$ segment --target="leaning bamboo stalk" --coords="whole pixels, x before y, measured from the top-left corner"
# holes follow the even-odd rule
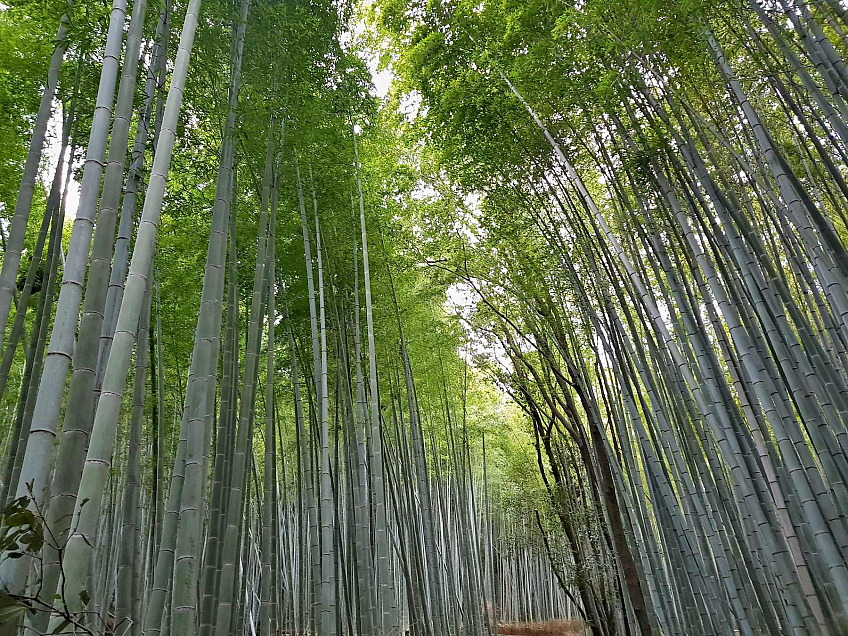
[[[115,210],[122,191],[124,162],[126,154],[143,25],[146,13],[146,1],[134,4],[127,41],[127,47],[116,105],[105,175],[101,207],[94,230],[94,238],[79,333],[74,349],[74,366],[68,393],[68,403],[75,407],[66,409],[56,464],[55,485],[52,489],[47,521],[58,542],[63,545],[68,533],[93,419],[96,358],[102,319],[115,230]],[[59,575],[57,567],[49,567],[44,570],[42,583],[49,595],[55,591]]]
[[[151,291],[152,280],[150,279],[145,302],[140,319],[138,346],[133,383],[133,402],[128,443],[128,457],[122,505],[122,513],[117,578],[116,625],[123,629],[130,628],[131,633],[137,634],[140,622],[136,610],[137,600],[133,593],[135,575],[142,570],[143,564],[137,558],[137,544],[141,543],[140,511],[141,463],[140,453],[142,430],[144,415],[144,399],[148,364]]]
[[[356,530],[357,570],[359,589],[359,616],[361,632],[366,636],[374,633],[375,611],[374,571],[370,543],[370,520],[368,494],[367,454],[366,443],[367,434],[366,395],[362,369],[362,356],[360,316],[361,312],[359,285],[358,242],[354,236],[354,286],[355,306],[354,333],[356,385],[356,404],[354,422],[356,447],[356,469],[357,481],[355,493],[356,499],[355,518]],[[355,207],[352,199],[351,208]]]
[[[326,325],[322,245],[316,193],[313,179],[311,179],[316,238],[316,250],[318,273],[319,326],[320,340],[320,392],[318,396],[319,406],[320,483],[321,553],[320,622],[320,633],[332,636],[335,632],[336,597],[333,588],[335,577],[333,573],[334,547],[334,514],[333,510],[329,442],[329,404],[328,381],[327,340],[327,329]]]
[[[238,342],[232,343],[228,341],[225,347],[225,380],[222,388],[221,409],[218,432],[219,448],[215,461],[215,473],[212,486],[212,512],[214,516],[206,539],[207,553],[203,576],[203,586],[200,613],[202,634],[207,635],[211,633],[217,611],[214,601],[220,565],[219,556],[226,515],[222,511],[226,510],[225,502],[224,455],[229,452],[224,440],[229,443],[234,433],[230,430],[235,400],[230,396],[236,392],[237,358],[232,355],[232,347],[238,348]],[[235,220],[232,208],[235,186],[234,166],[236,112],[240,87],[245,33],[250,2],[246,0],[241,3],[240,19],[234,37],[231,62],[228,110],[223,139],[221,160],[216,188],[215,212],[228,214],[234,232]],[[234,234],[231,238],[229,294],[235,294],[235,275],[236,271],[235,240]],[[233,300],[228,302],[228,317],[227,332],[234,338],[235,304]],[[207,411],[214,409],[214,392],[207,396]],[[230,361],[226,355],[226,347],[230,347]],[[219,275],[223,284],[223,266]],[[213,367],[217,371],[217,355]],[[215,391],[211,385],[208,390]]]
[[[51,450],[55,437],[70,359],[73,352],[77,320],[79,313],[103,169],[103,162],[114,98],[126,11],[126,0],[114,0],[112,7],[99,84],[80,192],[80,199],[66,259],[63,266],[63,279],[48,350],[41,376],[33,414],[33,422],[27,442],[27,451],[23,459],[16,496],[32,497],[34,509],[42,506],[45,498],[50,466]],[[31,559],[24,557],[20,559],[4,560],[0,570],[0,584],[10,592],[18,593],[24,589]]]
[[[196,621],[198,598],[194,586],[199,574],[208,456],[217,383],[218,356],[220,345],[221,321],[230,209],[227,196],[232,175],[234,114],[232,105],[237,98],[245,27],[249,3],[245,1],[242,5],[239,27],[237,31],[232,72],[235,89],[231,97],[231,110],[228,114],[224,153],[221,161],[206,264],[186,401],[188,431],[187,435],[185,484],[181,505],[174,585],[174,605],[172,629],[177,633],[183,633],[193,628]]]
[[[0,398],[4,394],[8,377],[15,355],[18,343],[24,332],[24,323],[36,275],[41,265],[41,260],[53,212],[59,205],[58,197],[62,184],[62,176],[64,172],[64,155],[67,149],[68,135],[72,121],[68,120],[65,124],[60,149],[60,157],[55,170],[50,193],[25,279],[18,302],[19,312],[17,310],[7,346],[0,364]],[[8,479],[3,484],[4,490],[8,488]],[[0,501],[5,501],[6,497],[4,493]]]
[[[155,464],[153,474],[154,526],[154,539],[151,554],[154,555],[153,563],[158,552],[163,530],[165,495],[164,491],[165,437],[164,403],[162,337],[160,290],[160,279],[154,274],[156,318],[155,346],[156,374],[152,380],[153,394],[157,399],[156,408],[154,412],[155,450]]]
[[[185,472],[185,452],[186,440],[183,433],[177,443],[167,502],[165,506],[162,528],[162,533],[156,558],[149,599],[142,624],[142,636],[158,636],[163,633],[163,624],[170,625],[169,601],[168,597],[173,588],[171,583],[173,573],[179,516]]]
[[[276,564],[272,562],[272,542],[276,542],[277,536],[276,528],[272,528],[272,522],[275,517],[272,511],[278,504],[274,496],[276,455],[275,424],[274,418],[275,412],[275,323],[276,319],[275,300],[276,287],[275,234],[276,217],[278,202],[277,177],[275,174],[271,195],[267,250],[267,269],[269,282],[267,308],[267,354],[266,377],[265,422],[265,454],[263,484],[262,528],[261,547],[262,563],[259,624],[262,636],[272,635],[275,609],[275,596],[272,586],[272,569]]]
[[[96,388],[98,353],[116,238],[117,213],[123,191],[125,167],[134,97],[136,93],[138,63],[141,52],[142,33],[146,15],[147,1],[134,3],[116,103],[105,170],[100,206],[95,225],[79,330],[74,352],[74,364],[68,400],[80,406],[72,419],[67,416],[63,430],[78,428],[88,431],[96,406]],[[78,457],[75,464],[81,463]]]
[[[21,178],[8,239],[4,241],[4,257],[0,275],[0,350],[4,350],[6,328],[11,309],[25,235],[48,126],[52,111],[54,98],[59,81],[62,64],[69,43],[68,36],[70,21],[69,15],[73,8],[72,0],[67,2],[66,12],[61,16],[53,53],[51,57],[45,86],[42,92],[40,103]]]
[[[321,569],[319,514],[316,501],[315,486],[317,471],[315,464],[315,443],[313,434],[316,429],[316,416],[311,394],[307,391],[310,426],[304,433],[303,440],[305,445],[303,457],[306,486],[306,503],[310,528],[309,567],[311,585],[310,590],[309,617],[311,630],[315,631],[317,605],[320,595]],[[295,168],[298,198],[304,247],[304,255],[306,268],[313,364],[312,375],[316,397],[321,394],[321,369],[320,346],[310,233],[306,214],[302,183],[297,156],[295,153]]]
[[[215,618],[215,602],[220,570],[220,554],[221,542],[225,528],[225,516],[222,511],[226,509],[227,502],[225,488],[232,459],[232,443],[235,437],[234,424],[238,367],[238,338],[236,330],[238,304],[236,298],[237,260],[235,234],[235,214],[230,214],[230,223],[228,261],[228,282],[227,319],[223,365],[224,374],[221,389],[220,410],[216,440],[216,454],[211,487],[212,502],[210,512],[210,523],[207,535],[202,578],[200,625],[201,632],[205,634],[211,632]],[[230,200],[235,184],[231,185]]]
[[[135,222],[139,188],[142,181],[146,146],[150,138],[154,149],[157,144],[161,114],[159,110],[164,100],[164,86],[167,61],[167,51],[170,29],[171,1],[167,0],[159,12],[151,57],[152,61],[145,82],[145,99],[138,115],[136,133],[132,148],[121,207],[103,316],[103,322],[98,354],[96,388],[99,388],[114,335],[115,323],[122,298],[127,269],[132,231]],[[154,105],[156,109],[155,131],[151,135],[151,124],[154,120]]]
[[[274,143],[273,117],[268,130],[266,161],[258,234],[256,261],[242,387],[242,398],[239,409],[238,430],[233,460],[228,507],[226,511],[227,525],[222,550],[221,578],[215,630],[219,636],[229,633],[239,589],[236,585],[238,550],[242,537],[240,527],[244,512],[245,496],[245,484],[249,482],[250,442],[252,438],[252,430],[261,326],[261,310],[265,275],[269,203]]]
[[[393,580],[389,562],[387,521],[383,466],[383,446],[374,329],[373,309],[364,201],[358,167],[359,163],[358,152],[354,145],[359,203],[366,313],[367,341],[368,346],[371,411],[372,487],[374,491],[372,499],[375,512],[374,525],[374,540],[376,544],[376,554],[378,589],[378,599],[381,634],[392,634],[397,628],[396,604]]]
[[[65,584],[69,609],[74,610],[80,606],[79,596],[91,553],[90,545],[96,531],[96,521],[101,510],[103,485],[106,480],[132,351],[138,328],[140,314],[154,249],[172,151],[176,137],[176,129],[200,7],[200,0],[192,0],[188,7],[172,76],[161,130],[146,196],[112,349],[107,366],[100,399],[95,417],[91,440],[74,513],[76,528],[69,540],[65,560]]]
[[[44,347],[37,347],[41,334],[44,312],[49,316],[52,305],[52,295],[47,305],[45,291],[39,297],[31,345],[26,349],[24,373],[18,400],[18,407],[10,441],[7,460],[0,497],[0,502],[6,502],[10,494],[17,491],[17,483],[25,449],[25,441],[28,431],[24,432],[24,413],[28,399],[34,399],[37,384],[33,388],[30,396],[30,388],[39,372],[35,365],[36,355],[41,361]],[[63,178],[67,181],[71,172],[71,165],[65,170],[65,157],[72,129],[76,129],[76,106],[82,60],[80,55],[73,95],[63,128],[59,157],[47,202],[44,220],[50,224],[50,234],[44,270],[52,271],[52,256],[57,253],[56,242],[61,240],[61,227],[64,217],[61,213],[63,202]],[[3,393],[13,361],[18,339],[23,335],[26,310],[17,312],[0,368],[0,397]],[[38,257],[33,256],[18,306],[26,307],[32,289],[34,276],[39,264],[44,241],[41,231],[34,250]],[[76,143],[72,143],[70,157],[73,157]],[[42,223],[42,232],[47,229]]]

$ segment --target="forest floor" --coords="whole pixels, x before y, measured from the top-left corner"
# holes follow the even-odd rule
[[[581,622],[577,620],[553,620],[540,623],[523,623],[501,624],[498,627],[498,634],[505,636],[581,636],[585,633]]]

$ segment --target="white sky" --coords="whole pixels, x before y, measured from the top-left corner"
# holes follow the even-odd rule
[[[47,168],[42,170],[40,177],[45,188],[49,192],[59,156],[61,142],[62,110],[60,103],[54,101],[54,113],[48,125],[48,136],[45,149],[44,158]],[[66,218],[74,219],[78,207],[80,191],[80,184],[72,178],[69,184],[66,205]],[[66,162],[68,152],[66,150]]]
[[[367,60],[368,67],[371,73],[377,96],[383,101],[388,93],[393,76],[390,69],[382,70],[378,70],[378,62],[375,56],[369,56]]]

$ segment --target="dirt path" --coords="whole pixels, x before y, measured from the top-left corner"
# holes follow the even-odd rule
[[[503,636],[583,636],[584,632],[583,626],[580,621],[572,620],[561,620],[557,621],[549,621],[542,623],[499,624],[498,629],[498,633]]]

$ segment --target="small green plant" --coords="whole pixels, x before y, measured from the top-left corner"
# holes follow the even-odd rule
[[[4,559],[19,559],[25,556],[34,559],[36,563],[41,564],[41,550],[47,540],[51,539],[52,535],[46,527],[40,510],[36,505],[35,510],[31,509],[34,499],[30,496],[22,496],[11,501],[3,508],[0,526],[0,547]],[[72,627],[75,633],[96,634],[93,630],[86,626],[85,612],[71,613],[67,611],[67,602],[49,604],[39,597],[40,585],[38,584],[30,591],[32,595],[22,594],[13,594],[0,589],[0,625],[20,625],[27,613],[34,615],[39,612],[49,612],[59,615],[62,620],[48,634],[63,634],[67,628]],[[90,598],[88,590],[81,590],[79,598],[84,608],[88,605]],[[63,601],[63,594],[55,594],[51,601]],[[62,557],[64,546],[55,546]],[[40,583],[40,575],[36,583]]]

